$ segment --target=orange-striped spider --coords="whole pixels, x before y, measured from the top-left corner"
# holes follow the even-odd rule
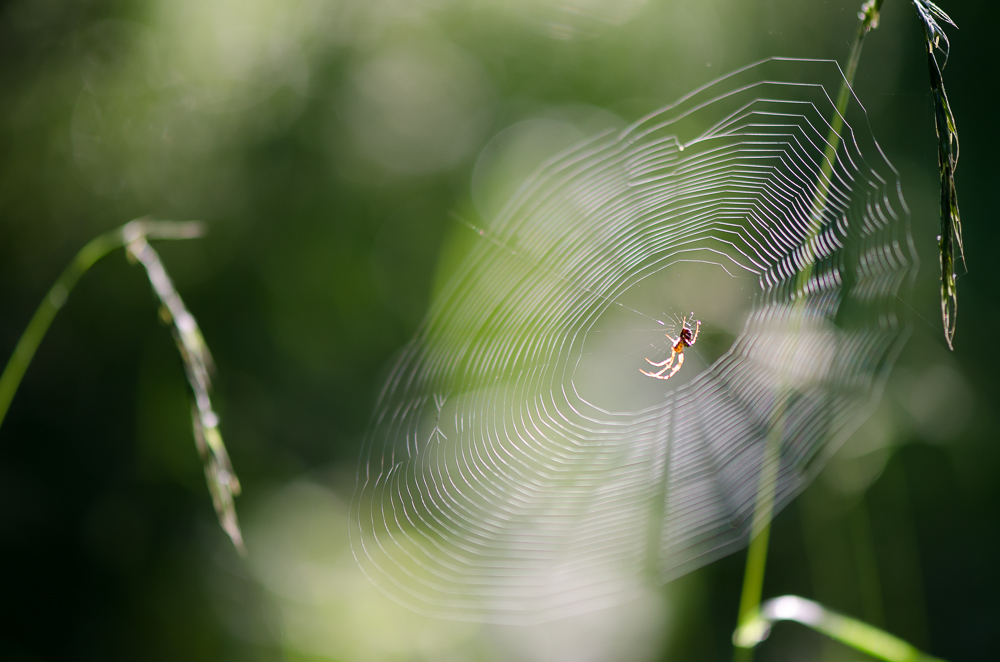
[[[682,328],[676,341],[667,334],[667,338],[671,343],[671,354],[669,358],[658,363],[646,358],[647,362],[651,365],[662,369],[656,372],[651,372],[640,369],[643,375],[655,378],[665,380],[675,375],[682,367],[684,360],[683,352],[685,347],[690,347],[696,342],[700,329],[701,320],[694,320],[696,325],[693,332],[688,326],[688,318],[684,317],[681,321]]]

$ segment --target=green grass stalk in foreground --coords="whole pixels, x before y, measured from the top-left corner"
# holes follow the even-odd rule
[[[771,623],[777,620],[795,620],[861,651],[890,662],[932,662],[937,659],[925,655],[909,644],[875,627],[828,610],[816,603],[796,596],[783,596],[760,605],[763,586],[772,513],[784,407],[780,407],[775,418],[777,422],[769,436],[759,484],[739,610],[738,627],[733,636],[735,659],[744,662],[751,660],[753,648],[767,637]],[[935,50],[943,50],[947,55],[947,39],[935,18],[954,24],[948,16],[930,0],[912,0],[924,25],[936,114],[936,130],[939,141],[938,159],[941,172],[941,212],[942,234],[939,238],[942,269],[942,314],[948,346],[952,345],[957,305],[954,269],[957,255],[962,260],[962,241],[954,179],[954,172],[958,156],[958,141],[953,118],[945,93]],[[868,32],[878,27],[879,15],[883,0],[866,0],[859,14],[861,24],[851,50],[836,104],[812,207],[813,222],[810,234],[815,236],[822,227],[821,215],[827,204],[833,167],[841,140],[841,134],[864,39]],[[803,293],[813,272],[814,262],[810,261],[798,275],[797,290]]]
[[[220,523],[240,553],[246,553],[235,512],[233,497],[240,493],[240,487],[218,429],[218,417],[213,410],[210,398],[212,359],[196,321],[187,310],[156,253],[147,241],[158,239],[189,239],[203,236],[205,229],[203,224],[196,222],[154,221],[139,218],[111,232],[100,235],[84,246],[59,277],[39,306],[20,339],[0,378],[0,426],[3,421],[21,381],[53,319],[82,275],[99,260],[117,248],[125,248],[130,260],[142,264],[161,303],[161,315],[171,326],[195,400],[192,410],[192,417],[195,439],[204,464],[207,482]]]
[[[938,659],[926,655],[906,642],[870,625],[827,609],[815,602],[796,596],[783,596],[766,601],[754,618],[742,624],[733,635],[735,646],[749,649],[766,639],[774,622],[784,620],[799,622],[838,641],[876,658],[890,662],[943,662]]]
[[[750,545],[748,551],[737,622],[740,630],[760,618],[760,608],[775,494],[775,480],[780,455],[779,450],[785,406],[780,406],[776,414],[774,426],[769,434],[756,499]],[[831,185],[833,169],[839,148],[846,110],[852,93],[852,85],[857,69],[865,36],[873,29],[878,28],[879,14],[883,0],[866,0],[859,14],[861,23],[850,53],[842,84],[837,97],[835,113],[832,117],[812,208],[812,222],[809,234],[814,238],[822,228],[822,213],[827,204]],[[813,273],[814,259],[808,259],[807,265],[798,275],[796,291],[804,292]],[[747,662],[752,659],[752,647],[737,645],[733,659]],[[797,297],[798,305],[803,305],[805,296]],[[814,242],[806,241],[805,246],[812,246]]]

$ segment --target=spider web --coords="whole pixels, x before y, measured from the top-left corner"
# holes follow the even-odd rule
[[[618,133],[601,134],[543,164],[491,223],[436,300],[420,330],[399,358],[381,396],[362,454],[351,514],[351,546],[364,571],[387,595],[419,611],[452,618],[511,623],[537,622],[630,599],[650,583],[667,581],[746,545],[752,527],[758,489],[774,489],[776,510],[805,486],[824,461],[869,413],[907,333],[897,309],[916,264],[896,173],[871,137],[861,105],[854,101],[828,178],[822,166],[842,73],[835,62],[771,59],[724,76]],[[697,344],[685,350],[685,366],[669,381],[649,379],[638,370],[666,357],[680,317],[692,313],[703,322]],[[816,204],[821,180],[830,186],[826,202]]]

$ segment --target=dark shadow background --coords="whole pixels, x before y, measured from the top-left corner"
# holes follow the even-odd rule
[[[628,122],[730,69],[773,55],[845,59],[857,25],[855,0],[588,3],[605,13],[560,13],[556,3],[311,0],[230,2],[22,0],[0,4],[0,355],[8,356],[39,301],[77,250],[92,237],[138,216],[207,220],[211,233],[203,240],[156,245],[180,292],[198,320],[218,365],[216,395],[222,430],[244,489],[237,511],[253,511],[265,496],[306,475],[349,497],[356,454],[392,355],[412,336],[433,293],[441,245],[466,230],[448,214],[469,204],[475,158],[494,135],[517,121],[584,105],[610,110]],[[1000,626],[998,405],[1000,271],[986,249],[998,241],[992,198],[997,179],[998,4],[984,0],[942,3],[961,29],[949,29],[954,50],[944,75],[963,143],[957,175],[969,272],[962,279],[955,353],[945,349],[938,312],[936,145],[921,28],[908,1],[885,0],[882,26],[868,37],[855,86],[880,144],[900,172],[922,266],[912,298],[914,332],[876,415],[879,446],[835,462],[775,523],[764,595],[796,593],[877,624],[948,661],[989,659]],[[183,370],[144,276],[119,250],[84,276],[39,349],[0,432],[0,589],[6,613],[0,626],[0,658],[7,660],[320,660],[288,643],[275,602],[237,558],[216,522],[191,434]],[[661,659],[728,660],[744,559],[739,553],[675,582],[680,602],[662,646]],[[760,649],[761,660],[858,658],[796,625],[783,624]],[[397,659],[434,659],[417,651]]]

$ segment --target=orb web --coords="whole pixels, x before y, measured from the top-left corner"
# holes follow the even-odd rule
[[[746,545],[753,525],[759,490],[772,490],[776,510],[789,501],[870,411],[907,332],[897,309],[916,264],[897,175],[874,141],[859,103],[852,102],[834,160],[826,159],[835,96],[844,79],[835,62],[771,59],[722,77],[618,133],[599,135],[553,158],[531,176],[496,219],[485,219],[474,246],[434,303],[424,323],[397,361],[381,395],[361,458],[351,517],[352,548],[364,571],[387,595],[419,611],[452,618],[514,623],[541,621],[630,599],[654,581],[667,581]],[[649,379],[639,369],[667,357],[681,317],[692,314],[703,323],[697,344],[686,349],[684,367],[670,380]]]

